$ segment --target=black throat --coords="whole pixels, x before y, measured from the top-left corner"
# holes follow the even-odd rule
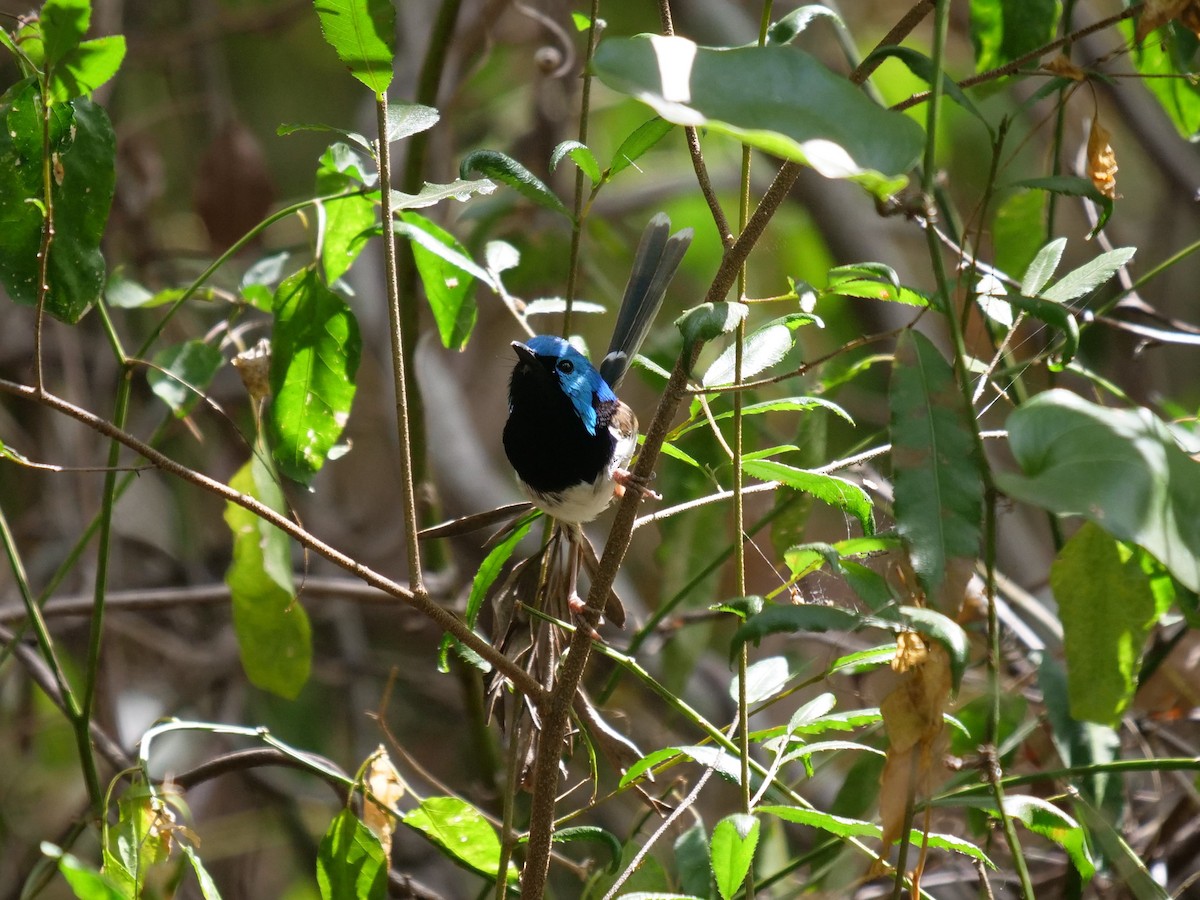
[[[554,360],[539,358],[533,361],[520,360],[512,373],[509,390],[510,413],[503,432],[505,454],[523,482],[541,493],[555,493],[578,484],[594,482],[609,465],[617,443],[608,426],[618,401],[599,402],[593,394],[592,403],[597,412],[596,435],[590,434],[577,414],[569,397],[563,392],[553,371]]]

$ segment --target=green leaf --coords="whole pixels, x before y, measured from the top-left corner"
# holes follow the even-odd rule
[[[79,97],[90,97],[94,91],[115,76],[123,61],[126,50],[125,38],[121,35],[111,35],[82,42],[53,67],[49,88],[50,94],[54,101],[60,103]]]
[[[158,368],[147,369],[147,380],[152,391],[170,407],[177,418],[182,418],[189,414],[220,368],[224,358],[219,349],[201,340],[191,340],[165,349],[156,354],[153,361]]]
[[[935,610],[925,607],[903,606],[898,609],[898,620],[875,618],[870,620],[871,624],[895,631],[904,630],[902,626],[907,626],[941,643],[950,659],[953,689],[957,691],[969,660],[970,646],[966,633],[958,623]]]
[[[1003,801],[1006,814],[1019,821],[1031,831],[1056,843],[1064,849],[1085,883],[1092,878],[1096,870],[1088,845],[1085,830],[1070,816],[1045,799],[1029,795],[1005,794]],[[995,801],[989,797],[964,797],[956,800],[957,804],[983,809],[993,816],[999,815]]]
[[[1045,200],[1044,193],[1031,190],[1021,190],[1013,193],[1000,204],[993,219],[992,230],[996,267],[1004,272],[1013,274],[1025,271],[1034,258],[1040,246]]]
[[[117,887],[110,878],[83,862],[73,855],[48,842],[42,842],[41,851],[47,857],[58,860],[58,869],[65,879],[78,900],[127,900],[127,894]]]
[[[361,352],[361,339],[356,319],[342,298],[323,284],[312,268],[295,273],[281,284],[275,294],[270,380],[273,398],[268,417],[273,456],[285,476],[307,485],[322,467],[345,427],[356,390],[355,379]]]
[[[497,187],[493,181],[486,179],[465,180],[459,179],[449,183],[425,183],[417,194],[409,194],[394,190],[391,193],[393,212],[404,210],[429,207],[444,200],[452,199],[463,202],[476,195],[484,196],[492,194]]]
[[[432,128],[440,120],[440,114],[436,108],[414,103],[389,103],[386,110],[386,131],[388,143],[393,143]]]
[[[744,883],[751,867],[759,837],[761,823],[755,816],[741,813],[729,815],[720,820],[714,828],[711,841],[711,855],[712,867],[718,889],[723,900],[730,900]]]
[[[1069,301],[1089,293],[1108,280],[1134,256],[1137,248],[1118,248],[1101,254],[1089,262],[1067,274],[1052,286],[1041,291],[1040,295],[1046,299],[1058,303]]]
[[[970,419],[952,369],[927,337],[909,329],[898,339],[889,396],[897,530],[909,549],[913,567],[929,599],[936,599],[949,561],[955,558],[973,559],[978,555],[983,503],[983,483]]]
[[[610,868],[621,859],[622,849],[621,842],[612,832],[597,826],[575,826],[557,829],[552,833],[552,843],[568,843],[583,842],[598,843],[602,845],[608,850],[610,859],[609,864]]]
[[[798,490],[815,497],[819,500],[856,518],[867,535],[874,534],[873,508],[870,498],[862,488],[850,481],[831,475],[803,470],[769,460],[743,461],[743,470],[750,476],[767,481],[777,481],[793,489]]]
[[[292,573],[290,542],[285,533],[239,505],[227,501],[224,517],[233,535],[232,561],[225,577],[231,593],[233,620],[243,667],[252,684],[288,699],[294,699],[307,681],[311,664],[311,629],[305,609],[296,601]],[[229,487],[255,498],[277,512],[286,513],[286,506],[281,489],[260,452],[256,453],[231,479]]]
[[[781,361],[794,346],[794,331],[804,325],[821,321],[815,317],[804,313],[794,313],[772,321],[748,335],[744,343],[742,373],[743,379],[750,378]],[[707,370],[702,378],[702,384],[707,387],[732,384],[735,376],[736,344],[726,348]]]
[[[570,218],[570,213],[559,199],[544,182],[518,162],[505,154],[492,150],[477,150],[465,157],[460,164],[460,177],[466,179],[473,172],[509,186],[528,199],[540,206]]]
[[[1134,900],[1172,900],[1172,896],[1151,875],[1140,855],[1126,841],[1122,835],[1099,810],[1085,800],[1076,801],[1075,808],[1081,820],[1087,828],[1096,847],[1108,863],[1108,867]]]
[[[203,900],[222,900],[215,883],[192,846],[182,842],[181,847],[183,853],[193,868]]]
[[[604,181],[609,181],[617,174],[630,166],[660,141],[675,127],[672,123],[656,116],[635,129],[618,147],[609,166],[603,174]]]
[[[703,821],[698,821],[676,838],[673,849],[676,867],[679,878],[679,889],[689,895],[710,897],[712,887],[712,874],[708,838]]]
[[[1006,294],[1002,300],[1054,327],[1062,333],[1064,342],[1058,360],[1051,362],[1051,368],[1055,371],[1061,371],[1074,357],[1079,347],[1079,330],[1078,323],[1071,310],[1055,301],[1036,297]],[[995,296],[995,300],[1002,299]]]
[[[322,215],[316,220],[323,225],[318,242],[326,283],[333,284],[348,270],[367,243],[377,222],[376,203],[364,193],[349,193],[345,196],[325,201],[321,204]],[[343,144],[337,143],[327,149],[320,158],[316,175],[316,191],[318,195],[328,195],[351,191],[365,182],[367,169],[360,157]]]
[[[853,426],[854,422],[850,414],[837,404],[822,397],[811,397],[799,396],[774,400],[763,401],[745,406],[742,411],[743,416],[759,415],[772,412],[810,411],[816,409],[826,410],[835,414]],[[676,439],[696,430],[710,427],[707,419],[690,424],[676,432]],[[713,416],[715,422],[730,419],[734,416],[730,409]]]
[[[836,569],[839,562],[848,558],[893,550],[897,548],[897,540],[894,535],[885,534],[868,537],[851,538],[831,545],[825,544],[813,544],[797,545],[785,551],[784,558],[793,578],[799,578],[821,568],[823,564],[828,563]]]
[[[394,227],[395,232],[410,239],[415,262],[443,344],[448,349],[463,349],[476,323],[477,311],[473,296],[474,277],[488,284],[492,283],[491,276],[471,261],[467,250],[448,232],[415,212],[403,212]]]
[[[609,38],[600,43],[592,65],[604,83],[649,105],[664,119],[681,125],[702,126],[787,159],[809,165],[827,177],[850,178],[881,197],[894,192],[906,183],[906,174],[918,159],[925,139],[919,125],[906,116],[878,107],[847,80],[831,72],[810,56],[792,47],[772,46],[722,50],[699,47],[683,37],[644,36],[632,38]]]
[[[1113,212],[1114,204],[1112,199],[1100,193],[1090,179],[1071,176],[1048,176],[1017,181],[1011,186],[1038,189],[1065,196],[1085,197],[1095,203],[1100,209],[1097,223],[1088,239],[1094,238],[1105,225]]]
[[[78,46],[90,26],[91,0],[45,0],[39,15],[45,57],[45,61],[53,65],[65,57]]]
[[[740,762],[735,756],[719,748],[708,746],[676,746],[661,749],[648,754],[630,766],[620,780],[620,786],[624,787],[635,781],[643,774],[661,764],[683,756],[703,766],[712,768],[725,779],[734,783],[740,783]]]
[[[417,808],[405,814],[401,821],[440,848],[449,859],[488,878],[496,878],[501,858],[501,845],[494,828],[475,807],[456,797],[427,797]],[[510,881],[517,877],[516,867],[510,863],[507,876]]]
[[[378,837],[348,809],[343,809],[332,821],[319,846],[317,860],[317,880],[322,900],[387,900],[388,862]]]
[[[1066,237],[1059,237],[1049,242],[1039,250],[1023,275],[1020,290],[1023,295],[1031,297],[1037,296],[1051,279],[1060,261],[1067,242]]]
[[[830,19],[839,30],[845,32],[846,28],[840,17],[830,8],[821,4],[807,4],[792,11],[770,25],[767,34],[767,43],[771,45],[785,45],[790,43],[815,20],[822,17]]]
[[[1053,38],[1060,12],[1058,0],[970,0],[971,36],[975,51],[977,71],[981,72],[1006,64],[1047,43]]]
[[[287,136],[297,132],[306,131],[337,134],[368,156],[373,157],[375,153],[371,140],[357,132],[321,123],[282,123],[276,127],[276,134],[280,136]]]
[[[1098,406],[1058,388],[1035,397],[1012,413],[1007,421],[1011,449],[1024,474],[996,473],[997,486],[1011,497],[1059,514],[1084,516],[1120,540],[1143,546],[1190,590],[1200,589],[1200,466],[1179,448],[1166,425],[1146,409],[1121,410]]]
[[[563,158],[570,157],[572,160],[594,185],[600,183],[602,176],[597,162],[593,153],[587,146],[576,140],[568,140],[560,143],[554,150],[551,156],[550,165],[551,171],[555,171]]]
[[[707,342],[736,329],[739,323],[748,316],[749,308],[746,304],[735,302],[703,303],[686,311],[675,321],[675,325],[681,332],[687,344]]]
[[[353,76],[372,91],[381,98],[392,80],[396,22],[393,0],[315,0],[314,4],[324,37]]]
[[[53,203],[55,236],[49,252],[46,311],[70,325],[77,322],[101,294],[106,265],[99,249],[113,195],[115,147],[114,133],[104,109],[83,98],[51,108],[49,144],[52,156],[51,196]],[[0,192],[0,281],[14,300],[27,305],[37,304],[44,216],[41,102],[36,83],[30,79],[14,85],[0,100]]]
[[[761,806],[757,811],[764,815],[772,815],[789,822],[818,828],[840,837],[862,836],[880,838],[883,832],[879,825],[856,819],[833,815],[817,810],[800,807],[780,806]],[[990,868],[995,869],[994,865],[978,847],[962,839],[944,834],[931,833],[927,836],[914,829],[909,835],[913,846],[921,846],[926,839],[930,847],[949,850],[980,860]]]
[[[866,64],[891,57],[898,59],[915,75],[931,85],[934,75],[934,64],[928,55],[909,47],[886,45],[873,50],[862,64]],[[966,94],[948,74],[942,73],[942,91],[953,101],[984,124],[990,133],[992,129],[988,121]]]
[[[1155,97],[1182,137],[1194,142],[1200,134],[1200,88],[1191,77],[1195,70],[1193,62],[1197,39],[1177,22],[1171,22],[1161,27],[1139,45],[1134,46],[1132,60],[1146,87]],[[1127,21],[1119,24],[1128,44],[1133,45],[1134,25]]]
[[[822,295],[829,295],[894,302],[920,307],[927,307],[933,304],[930,296],[918,290],[904,286],[896,286],[878,281],[865,279],[845,279],[830,285],[822,291]]]
[[[1159,615],[1149,579],[1133,551],[1089,521],[1067,542],[1050,568],[1050,580],[1063,628],[1071,718],[1117,726],[1133,697],[1146,638]]]
[[[810,604],[794,605],[772,605],[748,619],[738,628],[731,643],[731,654],[736,655],[747,641],[752,641],[756,646],[764,638],[775,633],[792,633],[800,631],[852,631],[861,625],[861,618],[854,613],[839,607]]]

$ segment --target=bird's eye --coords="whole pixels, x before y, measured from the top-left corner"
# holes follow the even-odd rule
[[[557,369],[564,374],[571,374],[574,370],[574,365],[570,360],[562,359],[557,364]]]

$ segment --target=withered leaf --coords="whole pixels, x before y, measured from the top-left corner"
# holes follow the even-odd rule
[[[1096,189],[1103,195],[1111,199],[1117,199],[1116,186],[1116,173],[1118,169],[1114,150],[1109,142],[1111,135],[1099,122],[1098,114],[1092,122],[1087,145],[1087,167],[1088,175]]]
[[[1085,71],[1075,64],[1064,54],[1061,54],[1043,65],[1042,69],[1055,75],[1068,78],[1074,81],[1080,82],[1085,80],[1087,76]]]

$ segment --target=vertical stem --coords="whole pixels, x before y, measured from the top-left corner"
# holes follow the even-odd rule
[[[38,255],[38,277],[34,339],[35,386],[39,395],[44,393],[43,366],[43,347],[42,343],[45,305],[49,290],[49,255],[55,232],[53,208],[53,178],[50,139],[51,107],[49,103],[49,92],[45,85],[49,75],[45,75],[38,80],[42,88],[40,92],[42,137],[43,225],[41,242]]]
[[[410,588],[415,595],[425,595],[422,573],[418,531],[410,417],[412,413],[408,400],[406,371],[409,360],[406,353],[397,268],[396,240],[392,232],[393,214],[390,185],[391,181],[390,147],[387,134],[387,101],[384,93],[376,97],[378,138],[376,142],[381,189],[383,236],[390,330],[403,501]],[[410,302],[407,306],[415,309],[415,304]]]
[[[1059,89],[1052,149],[1051,168],[1051,176],[1060,175],[1062,162],[1061,158],[1065,127],[1065,107],[1068,87]],[[1046,221],[1046,241],[1050,240],[1054,237],[1057,200],[1057,195],[1053,192],[1049,192]],[[1070,34],[1070,25],[1076,0],[1065,0],[1061,22],[1064,36]],[[1070,55],[1071,42],[1065,41],[1061,50],[1064,55]]]
[[[922,188],[926,197],[931,197],[936,181],[936,140],[942,96],[943,67],[948,26],[950,0],[938,0],[935,8],[932,81],[927,108],[928,112]],[[972,409],[970,385],[966,368],[967,350],[960,317],[950,288],[940,244],[932,222],[925,229],[928,247],[942,305],[948,319],[954,347],[954,367],[958,384],[968,411]],[[1006,841],[1012,855],[1024,898],[1032,900],[1035,896],[1027,867],[1012,818],[1004,811],[1002,791],[997,778],[994,783],[996,799]],[[990,568],[994,563],[994,544],[995,490],[978,425],[972,415],[972,431],[985,491],[986,513],[987,558]],[[990,590],[988,595],[990,652],[989,657],[990,678],[994,689],[992,716],[996,714],[999,695],[999,627],[995,604],[995,593]],[[993,586],[993,573],[989,570],[989,586]]]
[[[584,172],[576,166],[574,190],[574,200],[571,238],[565,300],[566,304],[562,327],[562,337],[570,336],[574,300],[577,292],[578,264],[582,235],[583,221],[582,214],[584,199]],[[586,54],[582,72],[581,106],[578,133],[578,139],[581,144],[587,145],[592,77],[590,67],[598,37],[599,0],[591,0],[590,15]]]

